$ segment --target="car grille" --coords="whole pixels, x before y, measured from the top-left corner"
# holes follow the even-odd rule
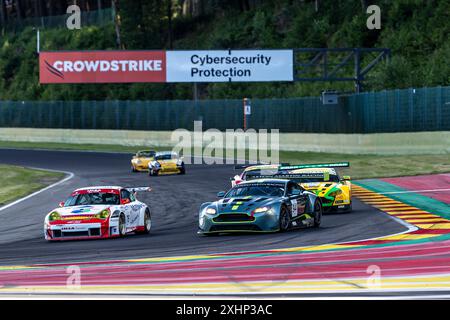
[[[87,231],[75,231],[71,232],[62,232],[62,236],[65,237],[78,237],[89,236],[89,232]]]
[[[53,237],[58,238],[62,236],[61,230],[53,230]]]
[[[100,228],[90,228],[89,231],[71,231],[63,232],[60,230],[53,230],[53,238],[73,237],[82,237],[97,236],[101,236],[101,232]]]
[[[261,231],[261,229],[256,225],[215,225],[210,228],[210,232],[225,231],[244,231],[242,232],[249,231]]]
[[[334,202],[333,198],[332,200],[331,200],[324,197],[321,198],[323,204],[325,205],[328,204],[333,204]]]
[[[231,214],[221,214],[217,217],[212,220],[215,222],[251,222],[255,221],[255,218],[246,214],[233,213]]]

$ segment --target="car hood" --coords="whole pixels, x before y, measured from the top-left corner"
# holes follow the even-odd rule
[[[139,158],[135,158],[132,160],[139,161],[148,161],[146,162],[150,161],[152,161],[155,159],[151,157],[137,157]]]
[[[161,165],[176,165],[178,161],[178,159],[171,159],[169,160],[158,160],[157,162]]]
[[[217,207],[218,213],[246,212],[251,212],[257,208],[267,206],[272,204],[281,198],[268,197],[260,196],[256,196],[254,197],[241,197],[225,198],[215,202]]]
[[[84,205],[80,206],[76,206],[57,208],[51,212],[55,212],[59,213],[62,217],[79,216],[90,216],[95,215],[110,207],[110,205]]]
[[[305,190],[316,193],[323,192],[325,191],[326,192],[338,186],[340,184],[333,182],[315,182],[313,183],[301,183],[301,185]]]

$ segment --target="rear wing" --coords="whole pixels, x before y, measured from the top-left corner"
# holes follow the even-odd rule
[[[151,191],[151,187],[125,187],[124,189],[128,190],[128,191],[133,193],[140,192],[147,192]]]
[[[245,169],[249,167],[256,166],[262,166],[271,165],[266,163],[265,164],[261,163],[256,163],[258,164],[251,164],[235,165],[234,168],[236,170],[240,170]],[[288,166],[291,164],[287,163],[282,163],[278,166]]]
[[[350,163],[348,162],[334,162],[336,163],[331,163],[311,164],[290,165],[285,166],[283,165],[279,166],[279,170],[294,170],[298,169],[317,168],[337,168],[350,167]]]
[[[324,178],[326,174],[320,173],[303,173],[299,174],[281,173],[275,173],[277,174],[270,175],[250,176],[248,177],[247,181],[262,179],[279,179],[294,180],[298,179],[315,178]]]

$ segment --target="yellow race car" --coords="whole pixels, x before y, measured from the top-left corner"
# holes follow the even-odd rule
[[[141,150],[136,153],[133,157],[131,161],[131,168],[132,172],[144,171],[148,171],[148,168],[149,162],[153,161],[155,156],[156,152],[151,150]]]
[[[153,161],[149,162],[148,167],[149,172],[149,176],[155,176],[165,174],[185,174],[186,170],[185,171],[185,166],[183,158],[179,157],[176,152],[168,151],[163,152],[159,152],[155,154]]]
[[[327,211],[341,211],[350,212],[352,209],[352,203],[351,199],[352,189],[350,178],[349,176],[344,176],[341,178],[336,171],[335,167],[349,167],[349,162],[340,162],[342,163],[324,164],[301,165],[295,166],[280,166],[280,172],[287,172],[287,174],[290,178],[298,183],[306,190],[314,193],[321,198],[324,210]]]

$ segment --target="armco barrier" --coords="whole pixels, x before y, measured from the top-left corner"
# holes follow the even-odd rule
[[[275,128],[283,132],[326,133],[365,133],[443,131],[450,130],[450,87],[438,87],[434,88],[410,89],[365,93],[340,97],[338,105],[323,105],[319,97],[290,99],[252,99],[252,113],[248,120],[248,127],[256,129]],[[0,101],[0,127],[18,127],[84,129],[109,129],[124,130],[169,131],[180,128],[192,130],[194,120],[202,120],[204,129],[215,128],[221,130],[243,128],[243,109],[242,100],[236,99],[224,100],[172,101]]]
[[[300,133],[280,133],[280,151],[306,151],[357,154],[373,154],[386,155],[395,154],[399,155],[418,154],[450,154],[450,131],[440,132],[396,133],[366,134],[322,134]],[[177,142],[171,140],[172,131],[158,131],[106,130],[53,129],[15,128],[0,128],[0,141],[65,143],[76,144],[112,144],[128,146],[141,146],[145,148],[156,146],[174,146]],[[204,140],[204,144],[209,143]]]

